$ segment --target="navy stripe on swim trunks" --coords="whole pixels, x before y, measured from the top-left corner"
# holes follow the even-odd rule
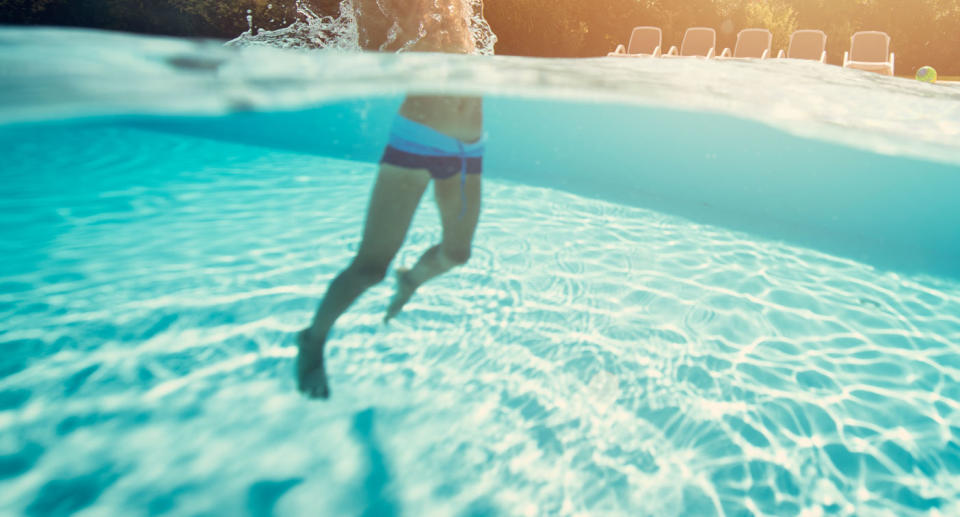
[[[380,162],[411,169],[427,169],[433,179],[445,179],[464,172],[464,161],[466,174],[482,174],[482,157],[438,156],[429,156],[405,152],[388,145],[385,149],[383,156]]]

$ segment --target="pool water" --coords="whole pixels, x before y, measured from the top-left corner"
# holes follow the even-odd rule
[[[956,515],[960,511],[960,282],[943,260],[954,248],[918,248],[947,266],[933,271],[889,267],[806,246],[806,234],[791,238],[787,224],[769,232],[746,232],[717,207],[693,213],[678,201],[634,202],[563,181],[555,189],[516,173],[491,170],[484,186],[484,209],[473,255],[468,265],[425,286],[389,327],[380,322],[394,285],[392,279],[370,290],[335,326],[327,353],[333,398],[321,403],[305,400],[294,391],[292,334],[307,323],[327,284],[355,253],[376,164],[349,153],[345,142],[316,153],[290,145],[250,145],[259,132],[276,136],[275,126],[253,126],[253,135],[226,139],[211,129],[222,119],[206,119],[189,131],[172,117],[76,119],[40,103],[0,110],[12,122],[0,128],[4,162],[0,175],[0,467],[0,514],[300,515]],[[948,143],[918,135],[916,143],[937,159],[881,155],[873,142],[856,151],[884,163],[909,164],[938,181],[960,168],[947,158]],[[438,238],[437,215],[428,191],[396,265],[409,265]],[[321,124],[349,135],[352,119],[331,117]],[[505,147],[493,140],[490,163],[507,163]],[[504,127],[503,115],[492,115],[491,126]],[[535,152],[551,150],[531,136]],[[934,212],[947,224],[958,214]]]

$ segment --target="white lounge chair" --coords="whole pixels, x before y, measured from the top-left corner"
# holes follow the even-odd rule
[[[798,30],[791,35],[788,49],[786,53],[781,49],[777,58],[784,58],[799,59],[819,61],[826,65],[827,54],[826,49],[827,34],[820,30]]]
[[[621,44],[617,46],[616,51],[607,54],[610,57],[660,57],[662,52],[662,30],[658,27],[644,26],[634,27],[627,47]]]
[[[716,32],[713,28],[696,27],[687,29],[685,33],[679,51],[676,46],[672,46],[668,52],[664,57],[703,57],[707,59],[711,59],[715,57],[716,38]]]
[[[723,58],[750,59],[766,59],[770,57],[772,42],[772,33],[766,29],[744,29],[738,33],[736,45],[732,53],[729,48],[725,48],[719,57]]]
[[[844,52],[843,67],[881,73],[890,76],[894,75],[895,57],[893,53],[889,52],[890,38],[886,33],[878,31],[862,31],[854,34],[851,38],[851,48],[849,52]]]

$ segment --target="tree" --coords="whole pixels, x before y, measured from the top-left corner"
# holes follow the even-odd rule
[[[960,74],[960,0],[685,0],[681,2],[674,0],[486,0],[485,13],[498,38],[497,53],[504,54],[551,57],[579,57],[602,56],[627,39],[634,25],[653,25],[663,28],[665,46],[679,44],[686,27],[705,26],[718,28],[718,48],[733,47],[738,30],[750,27],[764,27],[774,33],[774,51],[786,47],[789,35],[796,29],[822,29],[828,34],[828,62],[840,65],[843,52],[849,49],[851,35],[858,30],[883,30],[891,36],[899,73],[908,73],[922,65],[933,65],[943,74]],[[71,25],[184,36],[232,38],[248,29],[248,10],[254,29],[277,29],[295,20],[297,0],[0,0],[0,23]],[[320,16],[337,15],[340,0],[301,0]]]

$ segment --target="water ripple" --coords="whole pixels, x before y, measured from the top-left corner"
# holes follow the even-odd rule
[[[3,192],[15,192],[0,209],[4,224],[0,240],[11,245],[0,270],[0,484],[0,508],[15,514],[68,512],[279,513],[355,514],[386,508],[399,513],[525,513],[576,514],[729,515],[878,514],[917,515],[958,513],[960,455],[960,286],[947,280],[886,274],[857,263],[652,212],[504,182],[488,181],[482,222],[471,262],[424,287],[390,326],[380,324],[394,281],[374,287],[341,319],[331,338],[328,359],[335,399],[325,404],[308,404],[293,392],[291,334],[306,322],[333,275],[347,264],[357,244],[373,169],[368,165],[102,126],[76,131],[29,132],[9,142]],[[438,239],[435,207],[426,201],[396,262],[407,266]],[[55,139],[62,152],[44,156],[35,143]]]

